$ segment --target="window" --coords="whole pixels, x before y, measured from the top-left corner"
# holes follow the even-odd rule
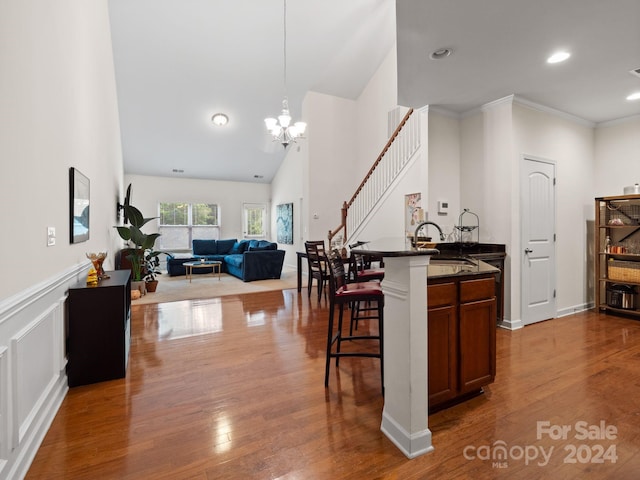
[[[159,203],[159,231],[161,235],[158,240],[158,248],[165,250],[182,250],[191,249],[192,239],[217,239],[219,235],[219,206],[215,204],[193,203]]]
[[[244,234],[245,238],[266,237],[266,205],[262,204],[244,204]]]

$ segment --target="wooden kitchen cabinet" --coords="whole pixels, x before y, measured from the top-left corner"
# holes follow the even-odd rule
[[[466,277],[451,279],[439,279],[428,284],[428,364],[429,410],[433,412],[483,392],[482,387],[494,382],[496,369],[496,303],[494,274],[480,277]]]
[[[452,400],[458,393],[458,343],[457,286],[454,281],[440,284],[428,286],[428,369],[429,406]]]

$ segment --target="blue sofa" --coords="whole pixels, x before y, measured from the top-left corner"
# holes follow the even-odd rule
[[[199,261],[203,258],[207,260],[214,260],[222,262],[222,271],[235,276],[246,282],[257,280],[280,278],[284,261],[285,251],[276,249],[278,244],[262,240],[245,240],[227,239],[225,240],[193,240],[192,244],[193,250],[193,256],[179,258],[173,255],[168,255],[167,262],[167,270],[170,276],[185,275],[186,270],[183,264],[192,261]],[[209,273],[208,269],[194,269],[194,273]]]

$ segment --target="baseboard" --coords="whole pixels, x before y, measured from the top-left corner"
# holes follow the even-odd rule
[[[520,329],[524,327],[524,325],[521,319],[513,320],[508,319],[504,319],[498,323],[498,327],[503,328],[509,330],[515,330]]]
[[[565,308],[557,311],[557,318],[566,316],[585,311],[594,308],[594,303],[590,302]]]
[[[412,459],[435,450],[432,444],[432,436],[431,432],[428,428],[420,432],[414,434],[410,434],[404,429],[392,418],[383,410],[381,430],[396,446],[400,450],[404,453],[407,458]]]

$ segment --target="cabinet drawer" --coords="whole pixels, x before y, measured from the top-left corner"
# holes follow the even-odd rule
[[[432,308],[449,305],[454,305],[457,303],[456,284],[452,282],[450,283],[445,283],[430,285],[427,288],[427,298],[428,308]]]
[[[462,303],[484,299],[488,299],[495,296],[495,280],[493,276],[491,277],[472,280],[468,280],[460,282],[460,303]]]

